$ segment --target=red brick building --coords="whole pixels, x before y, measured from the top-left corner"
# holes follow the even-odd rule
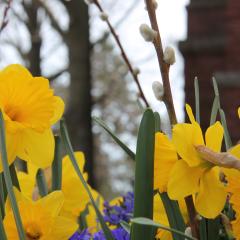
[[[201,123],[205,128],[209,125],[211,108],[214,97],[211,77],[215,76],[219,86],[221,103],[226,115],[232,138],[235,142],[240,139],[240,121],[237,115],[237,109],[240,105],[240,0],[191,0],[187,7],[188,17],[188,32],[186,41],[180,43],[180,48],[185,60],[185,78],[186,102],[194,106],[194,77],[198,76],[200,85],[201,107]]]

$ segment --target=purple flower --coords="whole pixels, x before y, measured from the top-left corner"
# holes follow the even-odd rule
[[[104,220],[112,225],[119,225],[121,221],[124,221],[129,222],[131,217],[132,217],[134,205],[134,198],[133,193],[128,192],[124,197],[123,195],[123,201],[118,203],[120,205],[110,206],[109,202],[105,202],[104,205]]]
[[[91,238],[91,236],[87,229],[83,230],[82,232],[78,232],[74,233],[74,235],[68,240],[90,240]]]
[[[115,240],[130,240],[130,236],[127,231],[120,227],[121,228],[119,228],[112,230],[112,234]],[[94,233],[93,240],[104,240],[106,239],[104,233],[101,231],[100,231],[95,234]]]

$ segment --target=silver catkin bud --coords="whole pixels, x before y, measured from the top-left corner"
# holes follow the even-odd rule
[[[156,37],[157,36],[157,32],[151,28],[146,24],[142,24],[140,27],[140,32],[145,41],[149,42],[153,42],[153,41]]]
[[[157,100],[162,101],[164,94],[164,89],[162,83],[158,82],[159,81],[154,81],[152,85],[152,89],[155,96]]]
[[[175,53],[174,49],[173,48],[168,46],[168,47],[165,48],[164,52],[164,56],[163,58],[164,62],[170,65],[172,65],[176,62]]]

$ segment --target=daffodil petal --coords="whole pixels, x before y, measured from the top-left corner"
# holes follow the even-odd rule
[[[155,134],[155,143],[154,164],[154,189],[159,189],[161,193],[162,192],[166,192],[167,190],[167,186],[170,173],[171,170],[175,163],[177,162],[178,158],[177,153],[172,143],[168,138],[167,136],[160,132]]]
[[[35,203],[42,207],[47,206],[50,210],[51,208],[51,216],[53,217],[58,216],[59,213],[63,205],[64,201],[64,196],[62,192],[60,191],[55,191],[51,193],[40,199]]]
[[[47,130],[42,133],[39,133],[35,131],[28,129],[27,131],[27,129],[22,133],[21,145],[18,151],[18,156],[22,159],[30,162],[35,165],[39,168],[45,168],[50,166],[53,160],[54,154],[55,143],[53,134],[51,129]]]
[[[168,184],[168,194],[171,199],[176,200],[180,200],[184,198],[197,192],[199,188],[199,180],[203,170],[199,168],[193,167],[189,167],[186,162],[182,160],[178,160],[176,164],[174,166],[171,172],[170,177]]]
[[[209,148],[216,152],[220,152],[222,143],[224,131],[222,126],[220,122],[218,120],[217,122],[208,128],[205,135],[206,145]]]
[[[220,182],[219,175],[219,167],[215,167],[210,170],[207,170],[202,176],[200,180],[200,189],[197,195],[196,194],[196,199],[195,206],[197,211],[203,216],[207,218],[212,219],[218,216],[221,212],[225,204],[227,196],[227,193],[223,183]]]
[[[185,123],[181,124],[176,124],[173,129],[173,136],[172,140],[175,147],[178,153],[185,162],[190,166],[195,166],[199,165],[202,161],[195,148],[196,145],[204,145],[204,142],[201,128],[200,128],[199,124],[195,123],[196,124],[188,124]]]
[[[46,239],[54,239],[63,240],[70,239],[71,236],[77,231],[78,227],[78,226],[77,222],[67,218],[60,216],[58,216],[54,222],[54,226],[51,232],[50,233],[50,238],[46,237]]]
[[[186,111],[188,116],[191,123],[195,123],[196,121],[192,111],[192,107],[191,109],[190,105],[186,104]]]
[[[237,146],[232,147],[229,151],[229,153],[230,153],[234,156],[240,159],[240,144],[235,145]]]
[[[7,133],[6,136],[6,147],[8,160],[8,164],[11,165],[14,161],[16,157],[19,144],[19,135],[15,134]],[[0,155],[0,172],[4,171],[3,170],[2,161]]]
[[[59,121],[62,116],[64,112],[65,105],[63,101],[60,97],[55,96],[54,99],[55,100],[54,105],[54,114],[52,118],[51,119],[51,123],[54,124],[58,121]]]
[[[77,173],[76,172],[68,155],[66,155],[62,160],[63,165],[62,169],[63,173],[63,176],[71,174],[76,177],[78,177]],[[81,172],[83,173],[84,172],[85,158],[83,152],[78,151],[74,153],[76,159]]]

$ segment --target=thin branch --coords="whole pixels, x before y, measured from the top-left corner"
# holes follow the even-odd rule
[[[12,0],[8,0],[7,5],[4,10],[2,22],[0,26],[0,35],[1,33],[6,26],[7,26],[8,22],[7,16],[9,11],[11,7]]]
[[[138,78],[138,74],[136,74],[124,49],[117,34],[116,34],[115,30],[109,20],[106,20],[106,22],[108,26],[111,33],[120,49],[121,53],[122,56],[133,78],[137,85],[139,92],[140,97],[144,102],[147,108],[149,105],[146,99],[142,89]],[[93,0],[93,2],[102,14],[104,11],[98,0]]]
[[[53,14],[50,10],[45,1],[41,0],[38,0],[38,1],[40,5],[45,11],[50,20],[53,27],[62,37],[63,35],[64,37],[65,33],[61,28],[57,20]]]
[[[116,30],[117,29],[122,25],[122,23],[126,21],[126,19],[132,12],[136,7],[136,5],[140,3],[140,1],[138,0],[134,0],[130,7],[128,8],[124,14],[120,18],[116,23],[113,28]],[[112,33],[108,31],[109,32],[105,32],[98,40],[91,44],[93,46],[97,45],[95,44],[100,44],[106,41],[110,35]]]
[[[161,72],[163,85],[164,89],[164,93],[163,100],[167,108],[169,115],[172,126],[173,125],[177,123],[176,115],[174,107],[171,89],[169,77],[169,65],[164,62],[163,57],[163,50],[161,38],[159,29],[156,16],[156,11],[152,0],[146,0],[146,5],[152,28],[154,30],[158,33],[153,43],[157,54],[160,70]]]
[[[53,81],[54,80],[64,73],[64,72],[68,71],[68,68],[65,68],[59,71],[54,74],[47,77],[49,81]]]

